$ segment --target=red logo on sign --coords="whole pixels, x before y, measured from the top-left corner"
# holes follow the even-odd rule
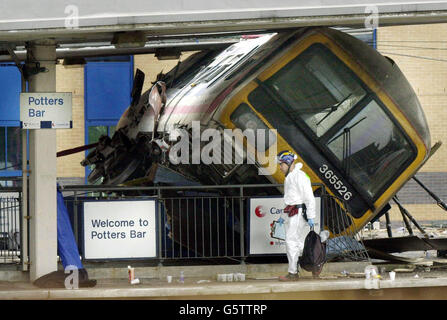
[[[264,207],[260,205],[255,208],[255,212],[256,216],[260,217],[260,218],[264,217],[266,213]]]

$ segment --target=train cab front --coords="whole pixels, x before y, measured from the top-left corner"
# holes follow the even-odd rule
[[[229,101],[226,121],[240,127],[237,123],[241,114],[251,114],[268,127],[277,130],[277,150],[291,149],[295,151],[304,165],[303,169],[310,177],[313,182],[322,182],[329,192],[347,204],[354,231],[358,231],[381,212],[392,198],[417,171],[427,158],[430,150],[430,133],[420,104],[411,86],[394,63],[360,40],[339,31],[327,28],[316,28],[300,34],[284,44],[273,57],[266,58],[259,72]],[[284,176],[277,169],[271,176],[278,182],[283,183]],[[343,230],[330,230],[337,234]]]

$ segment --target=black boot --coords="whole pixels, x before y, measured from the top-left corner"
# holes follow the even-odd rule
[[[97,280],[91,280],[89,279],[87,270],[83,268],[84,269],[79,269],[79,287],[93,287],[97,284]]]

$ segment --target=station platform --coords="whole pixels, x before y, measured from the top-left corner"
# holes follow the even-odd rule
[[[316,300],[329,299],[333,300],[348,299],[362,300],[371,299],[393,300],[398,299],[447,299],[447,268],[434,268],[433,261],[427,260],[416,266],[389,264],[377,265],[380,271],[380,279],[366,280],[363,274],[366,262],[335,262],[326,264],[319,278],[315,279],[308,273],[304,271],[298,281],[288,282],[279,282],[277,276],[287,274],[287,264],[247,264],[219,266],[145,267],[135,268],[135,276],[140,280],[139,284],[133,285],[127,280],[127,268],[94,268],[88,270],[90,278],[97,280],[97,285],[92,288],[66,289],[46,289],[38,288],[28,281],[0,281],[0,300],[7,300],[152,300],[285,300]],[[245,273],[245,281],[222,282],[217,280],[217,273]],[[396,279],[391,281],[387,272],[396,270]],[[185,283],[178,282],[180,271],[185,273]],[[173,275],[172,283],[168,283],[166,279],[167,275]]]

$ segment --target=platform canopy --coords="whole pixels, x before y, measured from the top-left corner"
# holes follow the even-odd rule
[[[278,1],[264,0],[227,0],[223,1],[193,0],[142,1],[138,0],[39,0],[5,0],[0,3],[0,46],[11,46],[15,49],[22,47],[28,41],[53,38],[60,48],[68,48],[76,50],[114,44],[114,49],[119,48],[126,54],[124,47],[140,48],[143,54],[147,52],[141,42],[152,43],[152,47],[169,45],[170,42],[180,46],[193,48],[202,45],[219,45],[223,37],[235,35],[309,26],[352,26],[358,28],[376,23],[380,26],[410,24],[437,23],[445,21],[447,16],[447,2],[427,0],[410,1],[406,0],[383,1],[365,0],[282,0]],[[125,36],[121,33],[130,33]]]

